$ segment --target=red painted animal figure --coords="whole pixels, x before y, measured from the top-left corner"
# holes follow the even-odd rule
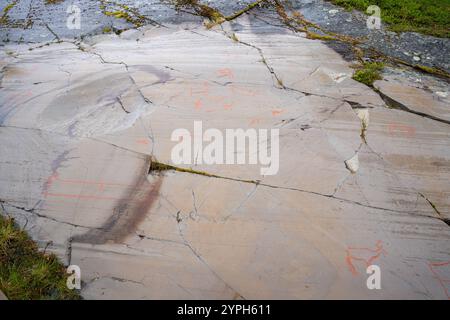
[[[346,262],[348,266],[350,271],[354,275],[358,275],[359,273],[355,265],[356,262],[363,262],[365,268],[371,265],[377,260],[379,259],[381,255],[385,255],[386,251],[383,248],[382,240],[378,240],[375,245],[374,249],[370,248],[362,247],[348,247],[346,251]]]

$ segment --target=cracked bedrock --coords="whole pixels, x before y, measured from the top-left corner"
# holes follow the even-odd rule
[[[430,77],[417,84],[406,72],[392,69],[371,88],[353,80],[351,63],[324,43],[269,21],[266,11],[262,16],[246,14],[208,29],[203,26],[199,18],[188,14],[182,22],[147,26],[117,34],[91,35],[78,42],[65,35],[47,44],[14,43],[4,46],[1,54],[0,121],[0,203],[4,213],[12,216],[40,245],[57,254],[65,265],[79,265],[82,273],[82,296],[89,299],[117,298],[134,299],[304,299],[308,298],[447,299],[450,295],[450,111],[447,82]],[[192,132],[194,121],[201,121],[205,129],[279,129],[279,171],[276,175],[260,176],[260,165],[181,164],[174,170],[150,170],[152,162],[171,165],[172,131],[183,127]],[[368,290],[366,268],[375,263],[380,269],[382,290]]]

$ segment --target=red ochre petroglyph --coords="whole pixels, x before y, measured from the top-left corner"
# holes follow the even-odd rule
[[[133,233],[146,216],[159,196],[159,191],[162,184],[162,177],[158,177],[152,184],[147,179],[147,175],[150,165],[150,159],[147,159],[141,170],[129,184],[91,180],[67,179],[62,179],[56,171],[48,178],[44,186],[43,194],[45,198],[49,197],[100,200],[109,200],[114,201],[114,208],[111,215],[100,228],[92,229],[84,234],[74,237],[72,241],[96,244],[101,244],[109,242],[120,243],[127,237]],[[48,192],[51,188],[56,189],[62,185],[69,186],[82,186],[82,190],[86,189],[91,192],[100,191],[98,192],[110,191],[118,193],[117,197]],[[85,187],[91,186],[91,189]]]
[[[261,123],[261,119],[259,118],[254,118],[250,119],[249,125],[252,126],[252,125],[256,125],[260,123]]]
[[[359,273],[355,265],[356,262],[362,262],[366,268],[371,265],[377,260],[379,259],[382,254],[386,254],[386,252],[383,248],[382,240],[378,240],[375,245],[374,249],[365,247],[348,247],[346,250],[346,262],[350,271],[354,275],[358,275]]]
[[[147,179],[149,164],[149,160],[142,168],[141,172],[136,175],[136,179],[132,185],[126,185],[128,188],[125,196],[117,201],[111,215],[103,224],[100,228],[92,229],[81,235],[72,238],[74,242],[88,243],[92,244],[117,243],[121,243],[129,236],[134,234],[139,225],[150,212],[153,205],[158,199],[163,177],[159,176],[152,184]]]
[[[272,116],[277,116],[283,113],[284,111],[285,110],[279,108],[277,109],[273,109],[272,112]]]
[[[445,261],[447,262],[430,262],[429,261],[428,266],[430,270],[438,281],[444,292],[448,300],[450,300],[450,261]]]
[[[132,188],[135,189],[135,186],[131,184],[116,183],[112,182],[96,181],[87,180],[67,179],[60,179],[58,172],[49,177],[45,185],[44,190],[42,193],[46,200],[48,197],[55,198],[77,199],[94,200],[109,200],[114,201],[121,200],[121,198],[109,196],[101,195],[85,195],[77,193],[69,193],[49,192],[50,188],[56,184],[63,185],[74,185],[89,186],[93,186],[95,189],[90,191],[106,192],[105,191],[114,189],[127,190]]]
[[[230,79],[232,79],[234,78],[234,74],[232,70],[232,69],[227,68],[224,68],[217,70],[217,75],[220,77],[226,77]]]
[[[145,139],[140,139],[136,140],[136,142],[137,144],[148,145],[149,143],[148,139],[143,138]]]
[[[260,93],[254,90],[250,90],[244,86],[237,85],[233,83],[229,83],[225,88],[220,88],[220,92],[225,92],[225,95],[213,95],[209,81],[203,81],[202,83],[195,86],[191,86],[189,89],[189,96],[193,98],[194,109],[198,111],[211,112],[221,108],[224,110],[232,110],[234,106],[233,98],[241,96],[248,96],[252,97],[257,95]],[[234,79],[233,70],[226,68],[216,70],[216,75],[230,79]],[[205,105],[212,105],[216,105],[216,108],[205,108]]]
[[[233,106],[232,104],[224,104],[223,108],[226,110],[231,110]]]
[[[251,90],[248,89],[242,86],[238,86],[238,85],[233,84],[229,86],[231,90],[232,93],[236,95],[255,96],[260,94],[259,91]]]
[[[202,101],[199,99],[198,98],[195,102],[195,108],[196,110],[200,110],[202,106]]]
[[[414,127],[398,123],[390,123],[388,126],[388,131],[390,135],[403,135],[407,137],[412,137],[415,135],[416,131],[416,130]]]

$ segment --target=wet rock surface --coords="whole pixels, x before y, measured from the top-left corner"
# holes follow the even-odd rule
[[[51,26],[59,41],[48,42],[51,33],[32,44],[25,37],[39,35],[45,28],[23,32],[23,42],[7,44],[1,54],[0,123],[0,204],[39,244],[54,252],[67,264],[79,265],[82,272],[82,295],[86,298],[160,298],[217,299],[326,298],[448,299],[450,272],[450,138],[448,85],[447,80],[390,67],[372,89],[353,80],[351,64],[324,42],[307,38],[305,33],[295,32],[263,8],[207,29],[202,17],[180,12],[154,2],[168,13],[155,22],[117,34],[93,31],[104,26],[95,22],[82,32],[93,33],[79,41]],[[177,170],[151,170],[154,163],[171,164],[172,132],[180,127],[193,131],[194,121],[201,121],[206,129],[280,129],[278,174],[262,176],[258,165],[226,165],[197,163],[179,166]],[[368,290],[366,268],[373,264],[380,266],[382,290]],[[250,2],[241,2],[229,7],[225,1],[215,3],[232,13]]]

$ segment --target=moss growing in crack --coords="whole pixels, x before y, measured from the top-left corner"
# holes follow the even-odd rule
[[[63,2],[65,0],[45,0],[45,4],[55,4]]]
[[[418,70],[419,71],[430,74],[444,78],[450,79],[450,74],[444,70],[440,69],[417,64],[410,63],[401,59],[394,57],[385,55],[385,54],[372,48],[369,50],[364,50],[358,47],[354,47],[355,50],[358,50],[357,58],[364,64],[362,61],[364,56],[369,58],[373,60],[381,60],[390,65],[401,65]]]
[[[3,9],[3,13],[6,14],[16,5],[18,1],[13,1],[13,2],[9,4]]]
[[[3,8],[3,13],[1,17],[0,18],[0,25],[4,25],[8,24],[9,20],[8,15],[9,11],[18,3],[18,0],[16,0],[10,3],[11,4],[6,5],[4,9]]]
[[[307,38],[309,39],[316,40],[320,40],[327,41],[336,40],[336,38],[332,36],[328,35],[320,35],[320,34],[309,31],[307,31]]]
[[[68,274],[66,274],[65,269],[54,254],[47,254],[38,250],[36,243],[29,238],[25,231],[19,229],[12,218],[4,217],[0,212],[0,289],[10,300],[30,300],[53,299],[64,300],[81,299],[80,295],[76,291],[68,289],[66,283]]]
[[[337,40],[354,45],[362,42],[362,40],[357,38],[352,37],[347,35],[343,35],[326,30],[320,26],[308,20],[299,12],[295,10],[290,2],[286,1],[282,2],[278,0],[274,0],[274,5],[277,13],[282,20],[284,24],[294,31],[299,32],[304,32],[307,34],[307,38],[317,40],[325,40],[323,41]],[[316,33],[309,30],[311,28],[319,31],[323,34]],[[286,7],[290,13],[291,11],[291,16],[287,15]]]
[[[191,169],[178,167],[152,160],[150,166],[149,170],[149,174],[157,172],[172,171],[194,174],[212,178],[218,178],[228,180],[254,184],[258,184],[261,182],[254,180],[246,180],[228,177],[212,174],[202,171],[195,170]]]
[[[362,140],[366,145],[367,143],[366,136],[367,128],[367,124],[363,119],[361,122],[361,131],[360,136]]]
[[[149,173],[155,172],[159,172],[171,170],[175,170],[176,168],[173,166],[166,164],[162,163],[152,160],[151,163],[149,170]]]
[[[276,77],[277,83],[281,88],[284,88],[284,84],[282,80],[283,79],[277,78]]]
[[[259,1],[255,1],[249,4],[244,8],[236,12],[231,15],[226,17],[226,20],[229,21],[234,19],[240,16],[254,8],[261,5],[266,2],[268,2],[268,0],[257,0]]]
[[[140,12],[136,9],[123,4],[114,2],[112,1],[100,0],[101,3],[100,8],[103,14],[107,16],[113,17],[119,19],[123,19],[129,23],[134,25],[137,28],[143,26],[145,22],[149,22],[152,24],[157,25],[158,23],[154,21],[139,13]]]
[[[414,65],[413,67],[418,70],[431,74],[447,78],[450,78],[450,74],[447,72],[443,70],[435,68],[422,65]]]
[[[133,18],[128,12],[124,11],[116,10],[118,11],[104,11],[104,14],[107,16],[111,16],[118,19],[123,19],[137,27],[138,27],[142,26],[142,22]]]
[[[360,69],[356,70],[356,71],[353,76],[353,79],[366,85],[371,86],[373,85],[374,81],[382,79],[381,74],[382,69],[383,71],[384,65],[385,64],[378,62],[365,62]]]
[[[200,4],[198,0],[174,0],[175,8],[178,10],[184,8],[189,8],[194,10],[197,15],[207,18],[211,21],[206,27],[211,27],[215,24],[225,21],[224,16],[216,9],[204,4]]]
[[[261,6],[262,4],[267,2],[269,0],[259,0],[249,4],[244,8],[228,16],[226,16],[219,20],[214,23],[216,24],[221,23],[225,21],[231,21],[237,18],[247,12],[258,6]]]
[[[224,18],[222,14],[217,10],[208,6],[204,5],[200,5],[200,15],[209,18],[212,22],[216,23],[222,21],[223,21]]]
[[[177,10],[188,8],[194,10],[195,14],[206,18],[210,20],[209,22],[205,24],[208,29],[213,27],[224,22],[233,20],[268,0],[261,0],[255,1],[249,4],[244,8],[228,16],[225,16],[218,10],[205,4],[199,2],[199,0],[173,0],[172,2],[174,3]]]
[[[150,166],[149,173],[153,172],[174,171],[189,173],[206,176],[209,177],[220,177],[206,172],[183,168],[174,166],[156,161],[152,161]]]

